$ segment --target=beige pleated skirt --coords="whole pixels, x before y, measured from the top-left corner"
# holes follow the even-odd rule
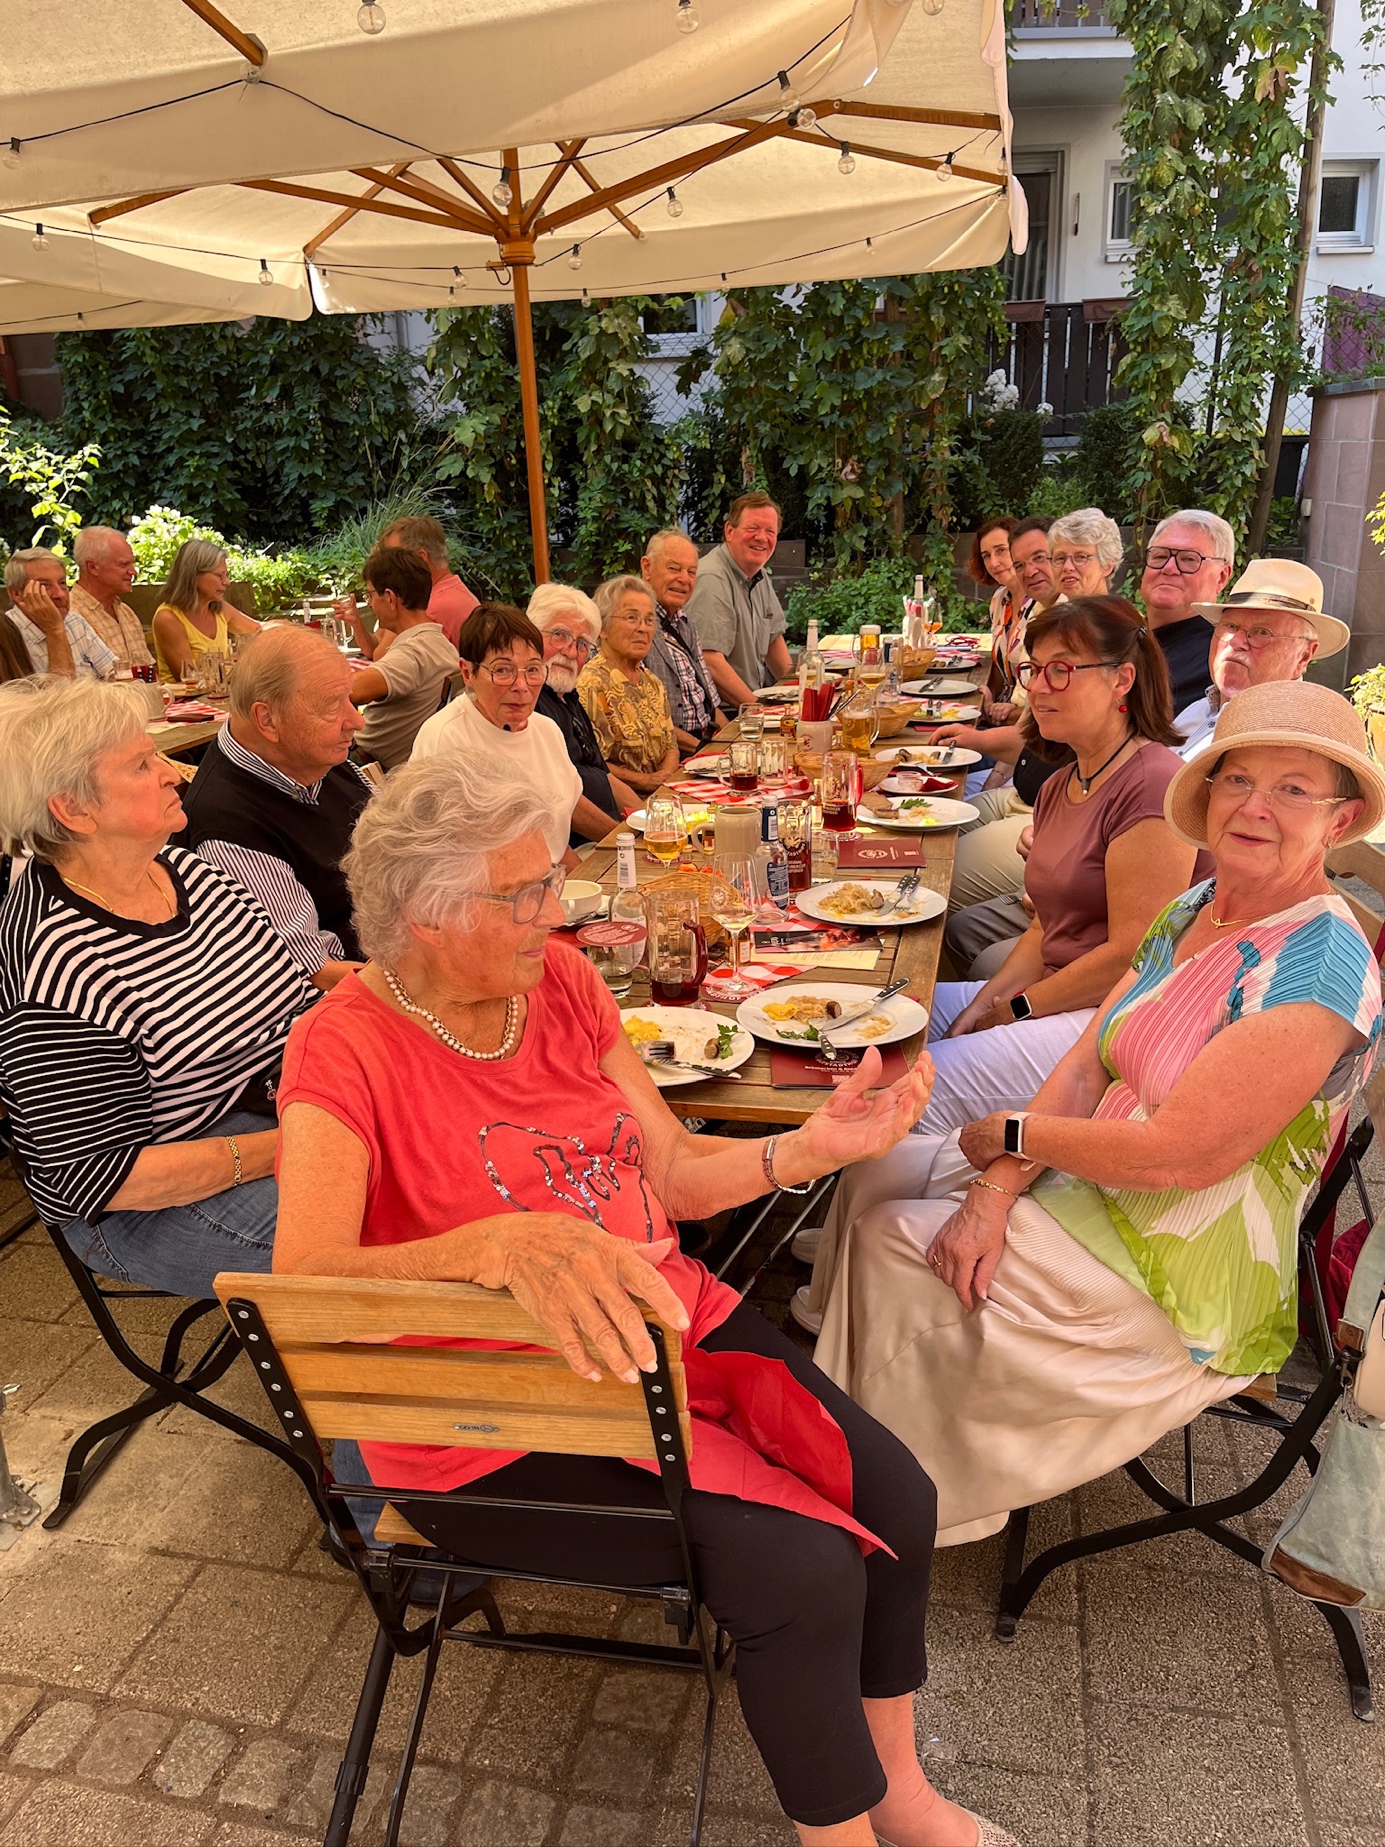
[[[1001,1530],[1012,1510],[1052,1498],[1114,1469],[1248,1382],[1194,1365],[1170,1321],[1152,1301],[1088,1253],[1036,1201],[1023,1197],[1009,1213],[1007,1242],[985,1303],[968,1312],[925,1262],[931,1242],[959,1204],[970,1170],[953,1138],[912,1138],[884,1160],[846,1174],[814,1268],[813,1300],[826,1314],[815,1358],[821,1368],[911,1448],[938,1488],[940,1547],[981,1539]],[[881,1198],[880,1186],[907,1178],[912,1197]]]

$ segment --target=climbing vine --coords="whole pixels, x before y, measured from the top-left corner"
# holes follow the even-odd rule
[[[1301,0],[1185,0],[1175,9],[1158,0],[1109,0],[1110,22],[1135,48],[1122,117],[1126,175],[1131,185],[1132,270],[1123,328],[1130,349],[1116,376],[1128,391],[1141,431],[1126,486],[1142,523],[1193,496],[1243,528],[1254,496],[1261,462],[1264,399],[1271,378],[1303,364],[1287,323],[1294,268],[1295,202],[1311,61],[1320,38],[1321,16]],[[1218,358],[1208,377],[1198,377],[1199,348],[1215,345]],[[1204,398],[1198,429],[1189,413],[1189,401]]]

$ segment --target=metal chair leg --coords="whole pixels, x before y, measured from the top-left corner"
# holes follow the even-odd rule
[[[708,1686],[706,1709],[698,1778],[689,1837],[689,1847],[700,1847],[702,1825],[710,1778],[718,1693],[718,1686],[714,1683]]]
[[[377,1633],[345,1751],[336,1777],[336,1795],[324,1840],[324,1847],[347,1847],[358,1801],[366,1786],[371,1753],[396,1654],[389,1636],[381,1626]]]
[[[1360,1721],[1369,1723],[1375,1720],[1372,1685],[1360,1619],[1356,1611],[1317,1601],[1314,1606],[1324,1618],[1332,1632],[1347,1682],[1353,1714]]]
[[[1001,1592],[994,1633],[998,1639],[1012,1642],[1015,1638],[1018,1619],[1023,1607],[1011,1610],[1010,1597],[1022,1577],[1029,1526],[1032,1508],[1026,1507],[1012,1511],[1006,1530],[1006,1540],[1002,1569]]]
[[[397,1847],[402,1817],[427,1711],[445,1632],[445,1620],[449,1598],[449,1584],[445,1577],[439,1593],[432,1633],[424,1658],[423,1671],[391,1801],[383,1847]]]

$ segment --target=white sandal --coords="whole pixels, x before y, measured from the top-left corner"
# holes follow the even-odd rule
[[[979,1832],[976,1847],[1021,1847],[1016,1838],[997,1824],[969,1810],[963,1811],[977,1823]],[[894,1847],[893,1843],[877,1833],[877,1841],[880,1847]]]

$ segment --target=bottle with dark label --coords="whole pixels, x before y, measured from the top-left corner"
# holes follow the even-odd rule
[[[761,840],[765,863],[765,876],[768,895],[772,902],[781,909],[787,908],[790,890],[788,857],[778,835],[778,811],[775,805],[766,803],[761,811]]]

